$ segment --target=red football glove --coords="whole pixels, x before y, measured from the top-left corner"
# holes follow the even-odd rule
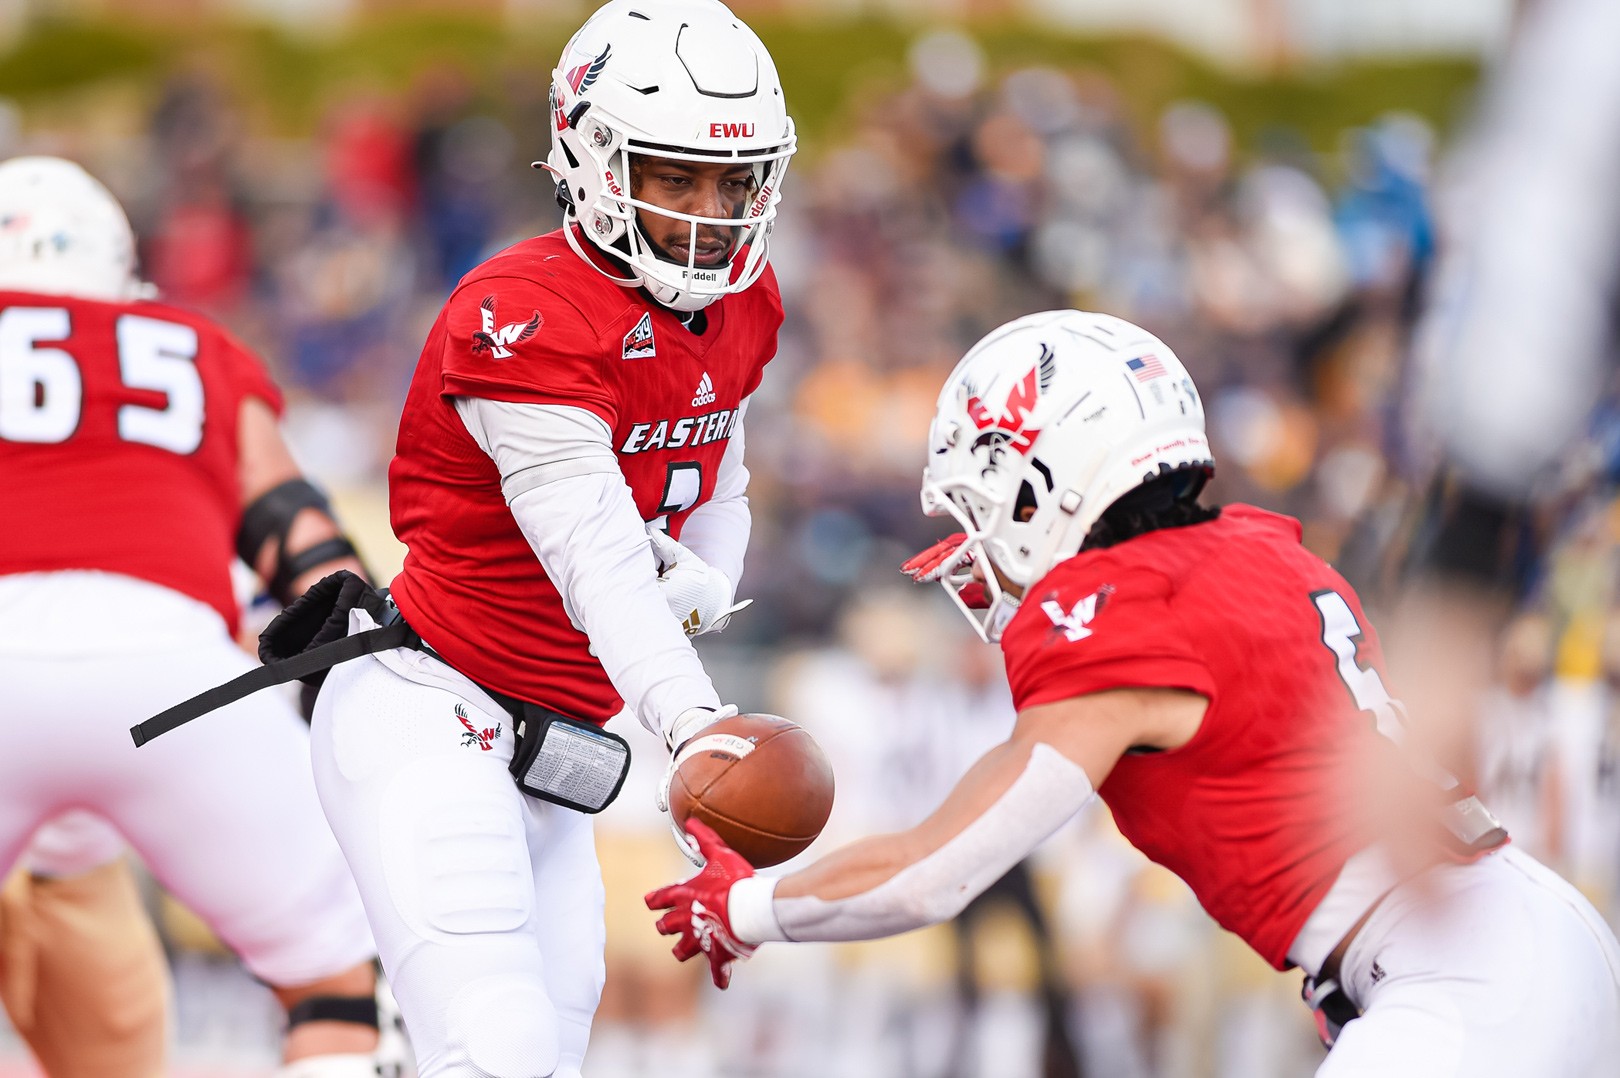
[[[920,584],[937,581],[970,562],[971,557],[963,547],[967,535],[959,532],[945,538],[910,558],[902,564],[901,571]]]
[[[657,922],[657,930],[662,935],[679,937],[671,951],[682,963],[701,953],[707,956],[714,985],[723,990],[729,986],[732,962],[749,958],[758,947],[738,941],[732,931],[727,913],[730,888],[739,880],[754,875],[754,869],[704,822],[691,818],[685,826],[706,862],[702,870],[690,879],[652,891],[644,897],[649,910],[669,909]]]
[[[940,580],[968,567],[972,561],[972,554],[962,546],[966,538],[965,533],[954,533],[902,563],[901,571],[918,583],[928,583]],[[990,604],[983,584],[975,580],[961,587],[958,593],[964,604],[973,609],[986,609]]]

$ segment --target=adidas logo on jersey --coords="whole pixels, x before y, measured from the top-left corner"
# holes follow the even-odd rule
[[[657,354],[650,312],[643,312],[637,323],[623,338],[622,359],[627,360],[653,357]]]
[[[692,401],[692,407],[701,407],[714,403],[716,399],[716,394],[709,374],[705,371]]]

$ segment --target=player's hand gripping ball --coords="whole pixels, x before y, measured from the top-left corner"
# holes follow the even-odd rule
[[[805,730],[787,719],[764,714],[744,714],[713,724],[682,746],[677,756],[669,792],[669,807],[675,823],[683,829],[690,818],[709,824],[721,839],[756,868],[779,864],[804,850],[820,833],[830,814],[834,793],[834,775],[824,753]]]

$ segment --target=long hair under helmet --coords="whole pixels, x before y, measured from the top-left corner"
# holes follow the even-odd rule
[[[589,18],[564,49],[551,83],[552,147],[544,166],[556,179],[568,242],[591,264],[622,286],[646,288],[661,305],[687,313],[749,286],[763,273],[784,174],[797,143],[774,64],[762,41],[718,0],[612,0]],[[709,218],[675,212],[635,198],[630,186],[631,158],[641,155],[695,163],[745,163],[753,166],[752,197],[739,218]],[[662,259],[638,224],[638,209],[687,223],[691,239],[685,264]],[[697,265],[699,226],[725,227],[733,238],[726,259],[716,266]],[[626,277],[614,276],[585,255],[576,236],[576,230],[628,269]]]
[[[1182,363],[1162,341],[1135,325],[1113,316],[1069,310],[1037,313],[1006,324],[975,344],[952,371],[940,395],[931,429],[921,495],[925,513],[952,516],[966,532],[957,572],[941,581],[984,640],[997,641],[1020,601],[1005,591],[985,559],[1022,590],[1032,586],[1059,562],[1078,553],[1095,523],[1111,505],[1141,484],[1171,473],[1187,477],[1181,497],[1195,497],[1213,471],[1201,399]],[[974,560],[983,565],[989,609],[971,610],[960,596]]]

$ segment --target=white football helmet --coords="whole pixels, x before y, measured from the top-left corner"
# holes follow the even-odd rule
[[[571,39],[552,78],[553,145],[544,167],[556,177],[568,241],[583,256],[573,224],[593,243],[629,267],[628,276],[618,277],[587,261],[621,285],[646,288],[659,303],[678,311],[696,311],[724,295],[747,289],[763,272],[787,163],[797,145],[774,62],[758,37],[717,0],[613,0],[595,13]],[[754,196],[740,218],[709,218],[677,213],[635,198],[629,187],[632,154],[701,163],[745,162],[754,165]],[[692,232],[685,265],[660,258],[637,223],[638,209],[685,222]],[[704,225],[728,227],[734,239],[726,259],[717,266],[698,265],[697,229]]]
[[[1006,593],[989,564],[1022,590],[1033,586],[1057,563],[1077,553],[1097,520],[1110,505],[1142,483],[1170,472],[1186,472],[1194,494],[1213,471],[1201,399],[1183,365],[1162,341],[1129,322],[1107,315],[1067,310],[1033,314],[1006,324],[976,343],[952,371],[938,399],[922,486],[924,512],[955,517],[967,537],[954,559],[958,567],[941,581],[984,640],[996,641],[1019,606],[1019,597]],[[960,597],[974,561],[983,565],[989,609],[973,610]]]
[[[135,274],[135,241],[128,219],[115,196],[77,164],[52,156],[15,157],[0,164],[0,289],[118,301],[140,297],[146,291]]]

